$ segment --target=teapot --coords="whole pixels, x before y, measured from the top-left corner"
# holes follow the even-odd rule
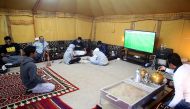
[[[164,75],[159,71],[157,71],[153,73],[150,78],[153,83],[158,84],[162,84],[164,79]]]

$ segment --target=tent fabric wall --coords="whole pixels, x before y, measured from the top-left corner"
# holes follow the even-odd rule
[[[158,42],[164,44],[169,48],[173,48],[175,53],[176,52],[178,53],[182,56],[181,57],[189,58],[190,60],[190,51],[189,53],[190,47],[190,20],[185,20],[181,19],[179,20],[167,21],[163,21],[162,24],[160,35],[159,41],[161,42]]]
[[[8,35],[7,25],[6,16],[1,16],[0,14],[0,44],[4,44],[4,36]]]
[[[167,48],[171,48],[175,50],[173,51],[176,52],[180,54],[181,56],[182,57],[190,59],[190,52],[187,50],[190,50],[190,20],[181,19],[177,20],[173,20],[161,21],[162,22],[160,26],[157,24],[160,23],[156,20],[143,20],[132,22],[128,22],[127,20],[128,23],[121,21],[115,19],[113,23],[111,20],[105,21],[105,19],[101,21],[99,20],[96,24],[96,40],[100,40],[106,43],[110,44],[123,46],[123,42],[122,38],[124,38],[124,30],[126,29],[130,29],[130,24],[131,26],[134,22],[133,29],[138,30],[147,31],[160,32],[159,34],[157,47],[158,47],[162,44],[165,44]],[[156,28],[160,28],[160,31],[156,31],[159,30]],[[114,22],[117,21],[119,22]]]
[[[84,38],[82,39],[90,39],[91,38],[92,28],[92,20],[86,19],[78,19],[80,18],[76,19],[76,37],[80,36]]]
[[[50,12],[38,12],[38,13],[34,15],[29,11],[24,11],[12,10],[10,11],[4,11],[0,13],[0,21],[1,27],[0,32],[2,33],[0,38],[3,39],[3,37],[9,34],[7,33],[8,27],[5,22],[7,22],[7,19],[5,18],[5,14],[10,20],[11,34],[13,38],[14,41],[18,43],[33,42],[35,37],[42,36],[44,36],[47,41],[68,40],[73,40],[80,36],[84,39],[89,39],[91,38],[92,24],[92,19],[91,17],[87,17],[80,15],[67,14],[59,12],[54,12],[56,13]],[[2,44],[5,42],[1,39],[0,44]]]
[[[63,40],[72,40],[79,36],[80,36],[84,39],[90,39],[91,35],[90,37],[92,22],[87,19],[87,20],[85,19],[69,18],[50,17],[48,17],[46,18],[36,18],[36,28],[37,36],[41,36],[41,35],[45,37],[48,41]]]
[[[165,21],[171,20],[184,19],[188,19],[186,20],[190,19],[190,12],[182,12],[180,13],[173,13],[157,14],[144,14],[128,15],[117,15],[103,16],[97,17],[95,18],[96,22],[101,22],[105,21],[109,22],[107,21],[112,22],[121,22],[119,23],[134,22],[141,21],[150,20]]]
[[[95,39],[96,41],[100,40],[105,43],[122,46],[124,41],[124,29],[131,29],[147,31],[151,31],[158,32],[159,36],[158,38],[159,42],[157,48],[161,44],[165,44],[169,48],[173,48],[175,52],[179,53],[183,57],[190,58],[190,52],[187,50],[190,49],[190,13],[186,12],[178,13],[158,14],[148,15],[123,15],[95,17],[95,18],[83,16],[77,17],[78,15],[58,12],[49,12],[45,13],[43,12],[39,12],[34,15],[29,11],[20,11],[14,10],[7,12],[1,12],[0,15],[0,35],[1,41],[0,39],[0,44],[3,44],[3,37],[8,35],[7,23],[5,15],[9,17],[11,25],[11,32],[13,36],[15,42],[32,42],[34,39],[34,37],[43,35],[48,41],[63,40],[72,40],[81,35],[84,39]]]
[[[96,35],[95,39],[96,41],[100,40],[105,43],[116,45],[120,45],[121,46],[123,45],[124,37],[124,30],[126,29],[130,29],[130,23],[120,23],[104,22],[100,22],[96,23]]]
[[[156,32],[157,25],[157,21],[149,20],[145,20],[147,21],[131,22],[126,23],[124,22],[125,23],[120,22],[116,23],[117,22],[97,22],[96,25],[96,41],[99,40],[100,40],[106,43],[110,44],[123,46],[124,40],[124,30],[127,29],[132,29],[132,25],[134,26],[133,29],[135,30],[152,31]]]
[[[141,21],[135,22],[134,27],[135,30],[139,30],[148,31],[156,32],[157,28],[156,30],[157,26],[157,21],[153,20],[144,20],[146,21]],[[145,27],[145,25],[146,25],[146,26]]]
[[[26,42],[30,42],[34,40],[34,33],[33,20],[31,16],[9,16],[11,27],[11,34],[14,41],[18,43]]]
[[[44,36],[48,41],[63,40],[70,40],[74,38],[75,38],[75,19],[71,18],[65,18],[65,19],[53,17],[48,17],[46,18],[36,18],[36,24],[37,36]]]

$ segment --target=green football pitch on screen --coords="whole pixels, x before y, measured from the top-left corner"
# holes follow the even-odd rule
[[[150,32],[138,31],[126,30],[125,33],[124,47],[136,50],[145,52],[152,53],[154,48],[155,34],[154,32]]]

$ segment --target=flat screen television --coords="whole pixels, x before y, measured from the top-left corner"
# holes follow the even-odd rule
[[[142,52],[149,53],[153,53],[154,49],[154,48],[156,33],[154,32],[141,31],[135,30],[125,30],[124,35],[124,47],[130,49]]]

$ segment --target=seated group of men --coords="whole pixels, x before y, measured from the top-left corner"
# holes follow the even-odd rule
[[[0,55],[1,53],[0,60],[0,64],[2,68],[1,70],[6,70],[7,65],[8,67],[11,66],[20,65],[22,58],[20,57],[24,55],[24,54],[23,50],[20,48],[19,44],[15,43],[13,43],[11,37],[9,36],[5,36],[7,37],[4,37],[5,44],[0,48]],[[38,41],[35,41],[32,45],[36,47],[36,54],[37,52],[35,59],[36,62],[43,61],[44,59],[44,58],[48,52],[48,43],[44,40],[43,36],[40,36]],[[48,58],[48,55],[47,56]]]
[[[15,43],[13,43],[11,37],[9,36],[5,36],[7,37],[4,37],[5,44],[0,48],[0,62],[1,72],[7,70],[6,66],[7,67],[20,65],[22,58],[22,57],[24,54],[23,50],[20,48],[19,44]],[[66,51],[63,57],[64,57],[64,62],[67,64],[72,64],[80,61],[80,56],[83,56],[87,54],[86,49],[84,45],[81,37],[78,37],[78,39],[74,40],[69,46]],[[35,62],[40,62],[45,60],[49,61],[50,60],[49,56],[48,43],[45,41],[43,36],[38,37],[40,38],[35,38],[35,42],[32,45],[36,47],[36,51]],[[108,52],[107,47],[100,41],[98,41],[97,46],[93,53],[93,57],[89,58],[90,62],[94,63],[92,64],[103,65],[107,65],[108,63],[108,58],[107,60]]]
[[[9,66],[20,65],[20,75],[22,82],[26,88],[28,90],[25,92],[39,93],[43,93],[52,91],[55,87],[56,86],[51,83],[48,83],[44,81],[41,77],[37,75],[37,67],[35,63],[34,62],[42,61],[45,56],[48,52],[47,45],[48,47],[48,44],[41,35],[39,38],[39,40],[33,43],[33,46],[30,46],[30,45],[26,47],[22,50],[19,45],[20,44],[14,43],[13,44],[11,37],[9,36],[5,36],[7,37],[4,37],[5,44],[1,47],[0,52],[1,53],[0,64],[2,67],[0,73],[6,73],[7,69],[6,67]]]
[[[42,93],[49,92],[53,90],[54,90],[55,86],[54,84],[45,82],[42,77],[38,76],[37,71],[37,67],[35,63],[34,62],[44,61],[45,57],[49,57],[48,43],[44,40],[43,36],[40,36],[33,44],[33,45],[26,46],[23,50],[20,48],[19,44],[15,43],[13,43],[11,38],[10,36],[6,36],[5,38],[4,36],[5,45],[2,46],[0,51],[1,53],[1,61],[0,63],[2,67],[2,71],[8,69],[5,67],[9,66],[20,65],[20,74],[22,82],[26,88],[27,89],[27,93],[31,92],[34,93]],[[86,55],[86,50],[83,43],[82,44],[82,39],[80,36],[79,38],[71,43],[64,54],[64,62],[67,64],[72,64],[80,61],[80,57],[73,57],[76,56]],[[108,64],[108,60],[104,53],[99,50],[99,48],[96,48],[93,52],[93,56],[88,59],[94,64],[101,65],[106,65]]]
[[[82,42],[82,38],[80,37],[78,37],[78,39],[74,41],[74,42],[70,44],[65,52],[63,58],[65,59],[63,59],[65,64],[69,64],[78,63],[81,59],[81,58],[77,56],[85,55],[86,53],[86,48],[85,48],[83,43]],[[100,41],[98,41],[96,49],[95,48],[92,54],[92,57],[89,57],[88,59],[92,64],[101,65],[107,65],[108,63],[108,59],[107,57],[108,51],[105,45]]]

